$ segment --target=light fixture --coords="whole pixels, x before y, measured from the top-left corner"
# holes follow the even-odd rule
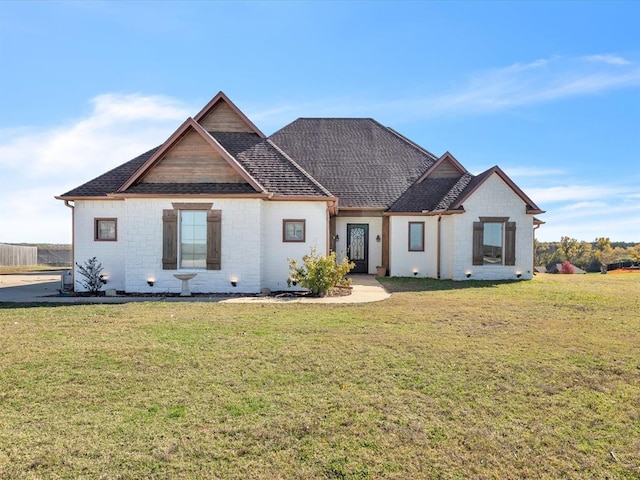
[[[516,273],[516,277],[519,278],[521,278],[522,274],[522,272],[521,271],[517,271]]]
[[[237,277],[231,277],[230,282],[233,287],[236,287],[238,282],[238,281]]]
[[[148,277],[147,280],[147,284],[151,287],[153,287],[155,282],[155,278],[153,277]]]
[[[339,236],[337,233],[335,236],[335,240],[336,242],[340,240]]]
[[[379,242],[377,243],[381,242],[381,238],[380,235],[377,235],[376,238],[376,242]]]
[[[109,279],[109,275],[108,274],[104,274],[100,276],[100,280],[103,284],[107,284]]]
[[[470,278],[472,274],[472,272],[471,271],[467,271],[466,274],[466,278]]]
[[[417,276],[418,272],[418,269],[417,268],[413,268],[413,275],[416,276]]]

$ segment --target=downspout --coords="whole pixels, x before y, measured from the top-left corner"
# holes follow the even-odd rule
[[[542,225],[539,223],[536,225],[534,225],[533,232],[533,240],[532,244],[533,248],[532,257],[532,276],[534,272],[535,274],[535,231]]]
[[[64,200],[64,205],[72,210],[72,258],[71,256],[72,263],[71,267],[72,277],[72,286],[74,292],[75,290],[75,267],[74,269],[75,263],[75,205],[70,204],[70,200]]]
[[[437,279],[441,279],[441,222],[442,216],[440,215],[438,216],[437,229]]]

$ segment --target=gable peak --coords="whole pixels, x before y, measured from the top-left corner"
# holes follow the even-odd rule
[[[251,132],[255,133],[262,138],[266,137],[257,127],[226,95],[223,91],[219,91],[198,113],[193,119],[207,131],[240,132]]]

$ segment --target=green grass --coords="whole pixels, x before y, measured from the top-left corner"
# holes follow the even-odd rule
[[[66,478],[109,479],[212,478],[401,479],[640,478],[640,275],[539,276],[531,282],[438,282],[416,279],[385,279],[386,287],[399,292],[384,302],[360,305],[161,303],[79,306],[0,305],[0,478],[48,479]]]

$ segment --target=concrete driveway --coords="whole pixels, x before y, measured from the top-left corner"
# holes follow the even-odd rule
[[[40,272],[20,274],[14,274],[0,275],[0,302],[9,302],[32,301],[36,298],[56,295],[61,287],[61,277],[62,271],[52,271],[47,273]]]

